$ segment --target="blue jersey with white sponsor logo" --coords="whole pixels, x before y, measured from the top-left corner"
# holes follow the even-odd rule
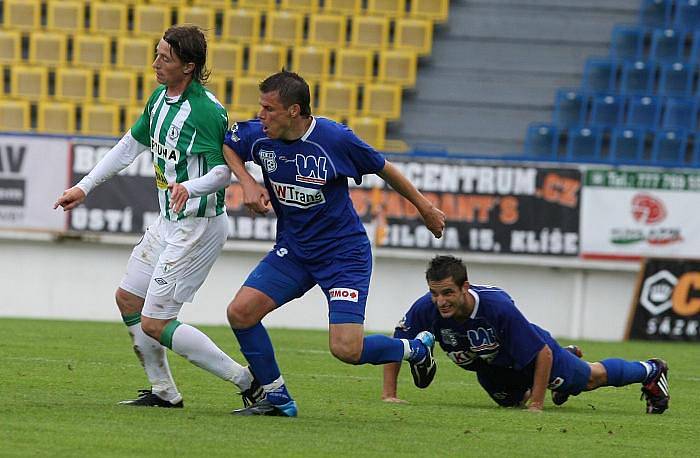
[[[549,333],[536,325],[529,322],[516,307],[512,298],[505,291],[496,287],[471,284],[469,290],[476,302],[472,314],[463,322],[450,318],[443,318],[432,301],[430,293],[425,294],[414,303],[396,328],[394,336],[401,338],[414,338],[420,331],[427,330],[434,334],[438,343],[452,361],[467,370],[477,370],[484,364],[488,364],[518,370],[531,369],[537,355],[546,342],[553,351],[559,346]]]
[[[265,185],[270,195],[272,205],[277,216],[277,243],[285,242],[295,254],[303,259],[316,259],[351,248],[355,240],[361,243],[368,243],[366,232],[353,206],[349,193],[347,178],[353,178],[359,185],[363,175],[377,173],[383,169],[385,162],[383,156],[361,140],[349,129],[343,125],[325,118],[314,117],[308,130],[300,139],[290,142],[266,137],[259,120],[235,123],[226,135],[225,144],[232,148],[244,161],[253,161],[261,166]]]

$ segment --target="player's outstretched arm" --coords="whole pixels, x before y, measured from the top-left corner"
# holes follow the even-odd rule
[[[200,177],[180,183],[169,183],[167,188],[171,191],[170,198],[170,209],[177,213],[184,207],[188,199],[193,197],[197,197],[210,194],[228,186],[230,184],[231,176],[229,168],[224,164],[213,167],[207,174]]]
[[[383,370],[383,383],[382,400],[386,402],[395,403],[406,403],[408,402],[397,397],[397,386],[398,376],[401,366],[401,362],[392,362],[384,365]]]
[[[549,346],[545,344],[536,357],[535,367],[533,379],[533,382],[528,410],[533,411],[542,411],[546,389],[549,381],[553,360],[553,355]]]
[[[442,236],[445,225],[445,214],[431,203],[392,163],[386,161],[383,169],[377,174],[395,190],[412,203],[420,213],[426,226],[433,234],[437,239]]]
[[[57,209],[60,205],[64,211],[68,211],[73,209],[85,200],[86,196],[85,192],[77,186],[75,186],[66,190],[62,194],[53,205],[53,209]]]
[[[229,168],[239,181],[243,190],[244,204],[248,209],[254,213],[262,215],[266,214],[270,210],[269,206],[270,200],[267,189],[255,181],[255,180],[246,169],[243,160],[227,145],[223,145],[224,158]]]

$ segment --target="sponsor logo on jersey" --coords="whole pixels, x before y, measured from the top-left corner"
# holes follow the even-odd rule
[[[240,141],[240,137],[238,135],[238,126],[237,122],[233,122],[230,127],[229,131],[231,140],[234,142],[238,142]]]
[[[160,190],[166,190],[168,185],[168,183],[163,170],[161,168],[157,163],[154,163],[154,168],[157,188]]]
[[[469,351],[457,350],[459,351],[447,352],[448,358],[458,365],[463,367],[471,365],[476,359],[477,355]]]
[[[301,208],[308,208],[325,203],[325,197],[323,193],[320,189],[313,189],[289,184],[270,181],[274,193],[280,203],[289,206]]]
[[[261,149],[259,152],[259,155],[262,165],[268,173],[274,172],[277,168],[276,156],[274,151],[265,150]]]
[[[327,157],[318,157],[311,155],[308,156],[300,154],[296,154],[296,163],[297,171],[296,180],[300,182],[322,185],[326,183],[327,172],[326,167]]]
[[[283,257],[288,254],[288,250],[286,248],[282,247],[276,250],[276,255],[279,257]]]
[[[171,126],[168,132],[168,136],[171,140],[175,140],[178,138],[179,138],[180,133],[180,129],[176,126],[172,125],[174,126]]]
[[[352,302],[358,302],[359,295],[357,290],[348,288],[330,288],[329,293],[330,301],[342,300]]]
[[[180,159],[180,153],[177,149],[162,145],[152,138],[151,139],[151,150],[154,155],[154,161],[159,158],[167,161],[171,161],[177,163]]]

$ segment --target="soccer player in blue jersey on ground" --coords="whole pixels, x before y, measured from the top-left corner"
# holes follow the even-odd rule
[[[466,267],[460,259],[450,256],[438,256],[432,259],[426,272],[429,292],[414,303],[396,328],[394,337],[409,339],[424,331],[432,332],[440,346],[452,361],[464,369],[476,371],[479,383],[497,403],[503,406],[519,406],[529,401],[529,410],[542,411],[546,387],[551,388],[553,403],[562,405],[570,396],[605,386],[622,386],[641,382],[648,413],[661,414],[669,407],[668,367],[665,361],[656,358],[645,361],[627,361],[617,358],[610,358],[591,363],[580,359],[581,354],[577,347],[562,348],[547,331],[527,321],[508,294],[498,287],[472,284],[468,281]],[[384,366],[384,380],[383,399],[390,402],[402,402],[396,395],[396,384],[400,366],[399,362]],[[415,385],[421,388],[428,387],[435,374],[435,370],[428,371],[411,365]]]
[[[298,74],[282,71],[269,77],[260,84],[260,109],[257,120],[234,124],[226,136],[224,154],[228,165],[241,182],[245,204],[254,212],[265,213],[270,201],[277,217],[277,238],[273,248],[250,274],[228,307],[228,319],[254,375],[265,391],[265,398],[233,413],[241,415],[266,415],[297,416],[297,406],[287,389],[276,362],[271,341],[261,322],[262,318],[276,308],[302,295],[318,283],[325,294],[329,309],[329,343],[332,354],[342,361],[352,364],[382,364],[406,359],[419,366],[432,366],[433,336],[427,332],[412,339],[396,339],[382,335],[363,336],[364,314],[372,267],[370,242],[349,196],[348,177],[360,183],[363,175],[377,174],[416,207],[428,228],[436,237],[440,237],[444,228],[444,214],[429,201],[388,161],[345,126],[324,118],[311,116],[309,86]],[[243,167],[246,161],[253,161],[262,167],[265,187],[256,183]]]

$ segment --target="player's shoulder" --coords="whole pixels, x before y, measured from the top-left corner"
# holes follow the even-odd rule
[[[327,141],[334,141],[341,140],[347,136],[352,135],[352,131],[345,125],[328,118],[318,116],[314,116],[315,125],[314,126],[310,136],[313,139],[317,138]]]
[[[470,289],[479,296],[480,309],[491,311],[503,311],[514,307],[514,303],[512,298],[506,291],[499,287],[490,285],[470,284]],[[481,305],[485,306],[482,309]]]
[[[198,111],[202,111],[208,114],[222,114],[226,115],[226,109],[214,93],[205,86],[195,82],[191,83],[191,96],[189,99],[192,104],[196,107]]]
[[[259,138],[267,137],[264,132],[262,124],[259,119],[253,119],[249,120],[232,122],[230,127],[229,132],[233,141],[239,141],[242,137],[253,141]]]

